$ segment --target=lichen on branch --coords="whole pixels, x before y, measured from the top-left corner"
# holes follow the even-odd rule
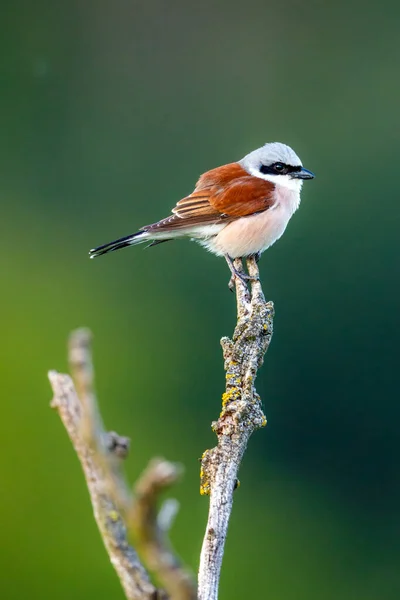
[[[200,492],[210,498],[209,514],[201,553],[197,590],[191,574],[178,558],[169,541],[168,534],[179,505],[173,498],[166,500],[159,511],[158,505],[160,494],[178,479],[182,470],[180,466],[162,459],[152,459],[132,490],[126,481],[121,468],[121,461],[127,457],[130,443],[128,438],[105,430],[94,388],[94,374],[91,351],[91,333],[83,328],[72,333],[69,343],[69,358],[72,377],[52,371],[48,374],[54,395],[51,405],[57,410],[81,463],[92,503],[94,516],[108,553],[128,600],[217,600],[220,574],[228,525],[232,507],[234,489],[238,488],[238,470],[249,439],[255,430],[267,424],[255,386],[256,377],[271,340],[274,310],[272,303],[265,301],[258,275],[258,268],[255,258],[248,258],[247,265],[249,274],[252,278],[250,289],[240,280],[236,278],[237,322],[232,339],[225,337],[221,340],[223,352],[226,383],[219,419],[211,425],[217,437],[217,446],[204,452],[201,461]],[[156,576],[162,587],[155,587],[141,559]],[[240,271],[242,263],[236,259],[235,268]],[[130,544],[130,533],[135,541]]]
[[[247,261],[249,274],[254,278],[251,284],[251,291],[237,278],[236,285],[238,319],[232,339],[225,337],[221,340],[224,361],[226,388],[222,396],[222,409],[217,421],[213,422],[212,427],[217,436],[217,445],[213,448],[205,451],[202,456],[200,474],[200,494],[210,496],[210,502],[208,520],[200,558],[198,593],[199,600],[216,600],[218,596],[219,581],[225,542],[233,499],[233,493],[238,485],[238,470],[250,436],[257,429],[265,426],[267,421],[262,409],[260,398],[255,389],[255,381],[258,370],[261,366],[272,337],[274,309],[272,302],[266,302],[262,291],[256,259],[250,257]],[[235,266],[238,270],[242,269],[242,264],[237,259]]]

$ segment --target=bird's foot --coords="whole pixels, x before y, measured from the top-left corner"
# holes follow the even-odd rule
[[[225,255],[226,260],[228,265],[231,272],[231,277],[228,284],[229,290],[233,291],[235,287],[236,279],[240,280],[243,285],[247,288],[247,281],[260,281],[258,276],[255,277],[245,273],[245,272],[236,268],[232,259],[227,255]]]
[[[258,281],[261,279],[257,276],[258,277],[251,276],[243,272],[239,272],[235,267],[233,267],[232,272],[232,274],[228,284],[229,289],[233,292],[235,288],[236,279],[239,279],[243,285],[247,288],[247,283],[250,281]]]

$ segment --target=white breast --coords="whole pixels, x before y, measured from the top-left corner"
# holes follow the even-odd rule
[[[241,218],[229,224],[214,237],[200,242],[212,252],[218,255],[228,254],[232,258],[248,256],[265,250],[281,237],[291,216],[300,205],[300,190],[292,190],[278,184],[275,191],[276,200],[273,206],[264,212],[254,215]]]

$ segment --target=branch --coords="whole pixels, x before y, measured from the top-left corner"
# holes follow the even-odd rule
[[[143,557],[149,568],[157,573],[159,578],[174,600],[196,600],[197,592],[191,576],[183,569],[179,561],[173,552],[167,538],[167,534],[170,528],[178,506],[176,502],[166,501],[157,518],[157,500],[160,493],[178,479],[182,470],[180,466],[161,459],[153,459],[136,484],[135,488],[136,500],[133,506],[130,522]]]
[[[70,377],[53,371],[48,374],[54,395],[51,406],[57,410],[71,440],[82,466],[90,496],[96,521],[111,561],[117,573],[128,600],[165,600],[170,597],[188,600],[195,598],[194,583],[189,574],[181,565],[166,540],[166,523],[171,524],[176,505],[171,499],[158,517],[155,507],[158,495],[167,484],[174,481],[179,471],[179,466],[159,460],[157,485],[152,485],[151,510],[146,512],[140,511],[143,501],[139,494],[137,504],[128,487],[121,470],[121,458],[126,457],[129,449],[129,440],[113,432],[105,432],[94,391],[90,332],[81,328],[70,336],[69,349],[70,366],[74,377],[78,394]],[[149,565],[164,584],[168,594],[153,585],[134,548],[129,544],[126,524],[130,525],[130,516],[135,514],[138,531],[145,529],[148,533],[145,543],[153,548],[153,554],[147,552],[147,558],[152,558]],[[139,481],[138,488],[140,492],[140,481],[146,481],[149,468]],[[143,545],[138,540],[138,549]],[[143,552],[146,557],[146,545]]]
[[[82,434],[82,426],[85,419],[83,415],[83,407],[77,395],[71,379],[68,375],[60,374],[52,370],[48,376],[54,392],[54,398],[51,405],[58,410],[61,419],[68,433],[82,466],[89,491],[96,521],[111,561],[117,573],[128,600],[152,600],[162,597],[151,583],[147,573],[141,564],[135,551],[128,543],[126,529],[120,513],[107,490],[108,485],[105,481],[100,462],[90,446],[86,442]]]
[[[266,303],[259,280],[251,282],[251,294],[241,281],[236,278],[237,309],[238,318],[232,341],[225,337],[221,339],[226,375],[226,390],[222,397],[222,410],[218,420],[211,425],[218,438],[217,446],[204,452],[201,463],[200,484],[200,492],[210,496],[209,515],[201,553],[198,584],[198,600],[216,600],[218,595],[219,580],[229,520],[232,508],[234,490],[238,485],[238,470],[250,437],[255,430],[266,425],[266,419],[262,410],[260,398],[255,389],[254,384],[258,370],[261,366],[272,337],[274,308],[272,302]],[[255,258],[248,258],[247,263],[249,274],[258,279],[259,273]],[[235,267],[240,270],[242,266],[241,261],[235,260]]]

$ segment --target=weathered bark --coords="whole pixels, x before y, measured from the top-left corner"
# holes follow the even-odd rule
[[[266,419],[262,411],[261,402],[254,385],[258,369],[262,365],[265,354],[271,341],[274,309],[272,303],[265,300],[259,280],[251,281],[251,294],[241,281],[236,280],[238,319],[232,340],[226,337],[221,339],[226,375],[226,390],[222,397],[222,410],[218,419],[212,426],[218,438],[217,446],[203,453],[201,465],[201,493],[210,496],[209,515],[201,553],[198,584],[198,600],[216,600],[218,596],[219,581],[226,537],[232,507],[234,491],[238,485],[238,470],[250,437],[254,430],[266,425]],[[249,274],[258,279],[258,268],[255,258],[247,259]],[[236,268],[241,269],[241,262],[236,261]]]
[[[105,430],[96,399],[91,352],[91,334],[83,328],[72,333],[69,345],[70,366],[73,377],[51,371],[49,377],[54,395],[51,406],[56,408],[71,440],[82,466],[90,496],[96,521],[111,561],[117,573],[128,600],[217,600],[219,580],[234,491],[238,485],[238,470],[250,437],[254,430],[267,425],[254,384],[257,372],[262,363],[272,336],[273,304],[265,301],[259,280],[256,260],[250,257],[247,261],[249,273],[253,278],[250,291],[240,280],[236,280],[237,307],[238,319],[232,340],[226,337],[221,339],[226,375],[226,390],[222,397],[222,412],[213,427],[218,439],[217,446],[204,452],[201,463],[200,486],[201,494],[210,496],[209,515],[201,553],[198,584],[197,590],[192,576],[177,557],[168,540],[168,532],[178,507],[177,502],[171,499],[166,501],[158,512],[157,506],[161,492],[177,480],[182,470],[180,466],[161,459],[153,459],[137,482],[133,494],[121,471],[121,460],[127,456],[129,449],[129,439]],[[154,572],[165,591],[153,585],[139,555],[150,570]],[[128,542],[128,532],[133,534],[135,547]],[[237,270],[242,268],[241,261],[235,260]]]

